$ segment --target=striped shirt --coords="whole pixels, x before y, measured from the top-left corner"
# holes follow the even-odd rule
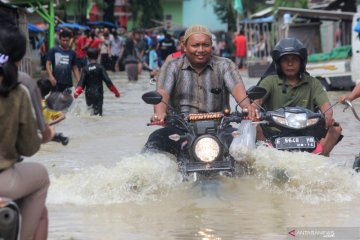
[[[157,83],[157,89],[163,89],[169,94],[170,98],[169,104],[178,112],[185,113],[195,113],[220,112],[229,107],[229,96],[235,86],[239,83],[243,84],[240,74],[235,64],[229,59],[216,56],[211,56],[210,60],[203,71],[199,74],[194,70],[185,54],[182,57],[171,60],[162,67]]]

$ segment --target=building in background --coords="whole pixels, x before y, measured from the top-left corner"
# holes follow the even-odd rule
[[[199,24],[204,25],[208,27],[210,31],[226,31],[228,27],[227,24],[222,23],[218,18],[214,11],[214,5],[213,1],[199,0],[163,0],[161,1],[164,12],[164,19],[170,27],[174,29],[178,26],[181,26],[185,28],[190,26],[194,24]]]

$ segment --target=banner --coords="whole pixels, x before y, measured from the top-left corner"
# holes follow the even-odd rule
[[[238,14],[242,15],[243,13],[243,8],[242,1],[240,0],[234,0],[234,8],[238,13]]]

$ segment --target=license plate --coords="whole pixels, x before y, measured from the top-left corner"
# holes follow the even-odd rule
[[[315,148],[315,144],[316,145],[314,137],[308,136],[300,136],[298,137],[284,137],[278,138],[275,140],[275,144],[277,149],[293,149],[304,148]]]

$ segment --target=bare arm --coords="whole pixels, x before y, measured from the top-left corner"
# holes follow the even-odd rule
[[[77,66],[75,64],[73,67],[73,71],[76,79],[78,83],[80,80],[80,72]]]
[[[164,90],[162,89],[158,89],[157,92],[160,93],[163,98],[161,103],[158,104],[154,106],[154,113],[151,118],[151,121],[163,121],[166,115],[167,107],[167,105],[169,101],[170,97],[168,93]]]
[[[47,124],[46,125],[44,131],[42,133],[42,143],[46,143],[50,141],[55,135],[55,129],[54,127]]]
[[[51,65],[51,61],[47,60],[46,63],[46,70],[49,77],[50,83],[51,81],[52,86],[55,86],[56,84],[56,80],[52,73]]]
[[[325,102],[321,107],[320,105],[320,110],[325,116],[326,128],[328,128],[332,126],[333,126],[334,122],[335,122],[333,118],[333,111],[329,102]]]
[[[252,120],[257,120],[260,116],[260,115],[257,109],[251,104],[250,105],[250,100],[251,99],[247,98],[247,94],[243,84],[242,83],[238,83],[233,89],[232,94],[236,101],[244,111],[248,111],[248,117]]]
[[[248,107],[249,104],[250,106],[250,101],[247,97],[246,91],[242,83],[237,83],[239,84],[236,84],[232,92],[233,97],[235,98],[236,102],[240,104],[240,107],[244,108]]]
[[[358,98],[359,96],[360,98],[360,83],[355,86],[355,87],[352,91],[350,95],[346,96],[341,96],[339,97],[339,101],[342,103],[344,103],[346,99],[347,100],[352,101]]]
[[[59,117],[54,120],[53,120],[50,122],[49,123],[50,127],[52,125],[54,125],[64,120],[65,119],[65,115],[62,113]]]

